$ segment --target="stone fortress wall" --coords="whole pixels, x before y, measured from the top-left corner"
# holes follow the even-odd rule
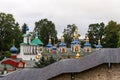
[[[120,80],[120,64],[111,64],[111,66],[109,69],[108,64],[103,64],[101,65],[100,65],[96,67],[94,67],[85,71],[78,73],[70,73],[62,74],[53,78],[49,79],[51,80]],[[73,76],[73,79],[72,78]]]

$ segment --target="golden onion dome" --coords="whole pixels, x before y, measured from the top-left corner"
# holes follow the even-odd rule
[[[75,29],[74,36],[77,40],[78,37],[78,31],[77,26]]]
[[[87,41],[89,41],[89,37],[87,35],[86,40]]]
[[[38,61],[40,59],[40,55],[36,55],[35,57]]]
[[[62,41],[64,41],[64,37],[62,35],[61,40]]]
[[[80,58],[80,54],[78,52],[76,55],[76,58]]]
[[[51,39],[49,39],[49,43],[51,43]]]
[[[77,38],[78,38],[78,34],[74,34],[74,37]]]
[[[98,44],[100,44],[100,38],[98,41]]]

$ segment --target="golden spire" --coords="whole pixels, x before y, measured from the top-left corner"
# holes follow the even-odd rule
[[[76,32],[78,32],[78,28],[76,26],[75,31]]]
[[[100,42],[100,37],[98,40],[98,44],[102,44]]]
[[[86,42],[89,42],[89,37],[87,35],[86,40]]]
[[[76,26],[74,34],[75,39],[78,39],[78,28]]]
[[[61,40],[61,42],[64,42],[64,37],[62,35]]]
[[[51,34],[49,37],[49,43],[51,43]]]

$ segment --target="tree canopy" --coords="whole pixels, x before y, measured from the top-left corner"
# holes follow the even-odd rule
[[[120,47],[120,30],[118,34],[119,34],[118,44],[117,47]]]
[[[26,34],[26,30],[27,24],[25,22],[22,27],[22,34]]]
[[[16,22],[15,21],[15,20],[12,14],[0,13],[0,51],[6,51],[10,49],[11,46],[12,48],[13,43],[13,39],[15,39],[15,43],[18,48],[20,42],[21,42],[22,37],[21,32],[19,28],[19,24]]]
[[[93,46],[91,47],[96,47],[93,45],[98,43],[98,39],[102,40],[103,35],[104,37],[105,31],[105,26],[103,22],[101,23],[90,24],[88,29],[88,33],[87,33],[89,37],[91,45]]]
[[[38,62],[35,62],[35,66],[33,67],[38,68],[42,68],[51,64],[57,61],[53,58],[53,56],[48,57],[45,59],[46,58],[42,56]]]
[[[108,22],[108,24],[105,29],[105,38],[104,42],[105,40],[105,45],[104,46],[108,48],[114,48],[118,47],[119,37],[120,25],[118,24],[117,23],[117,22],[111,20],[111,21]]]
[[[57,32],[55,28],[55,24],[51,21],[50,21],[47,19],[42,19],[37,22],[35,22],[35,25],[34,32],[37,32],[39,36],[39,37],[43,42],[45,46],[46,44],[47,46],[49,37],[50,35],[52,39],[53,37],[52,43],[55,41],[53,40],[57,41]]]
[[[70,25],[70,24],[66,26],[68,27],[64,29],[63,34],[65,35],[63,35],[65,39],[66,44],[67,42],[67,47],[70,47],[72,39],[73,39],[73,36],[76,26],[75,24]]]

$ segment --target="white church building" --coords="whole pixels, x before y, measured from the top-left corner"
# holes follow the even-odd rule
[[[23,37],[23,41],[20,45],[20,52],[18,56],[18,57],[23,59],[24,60],[35,60],[40,59],[41,55],[41,53],[43,50],[43,42],[39,39],[37,34],[36,34],[34,39],[31,41],[31,37],[32,37],[30,33],[27,31],[26,34],[23,35],[24,39]]]

